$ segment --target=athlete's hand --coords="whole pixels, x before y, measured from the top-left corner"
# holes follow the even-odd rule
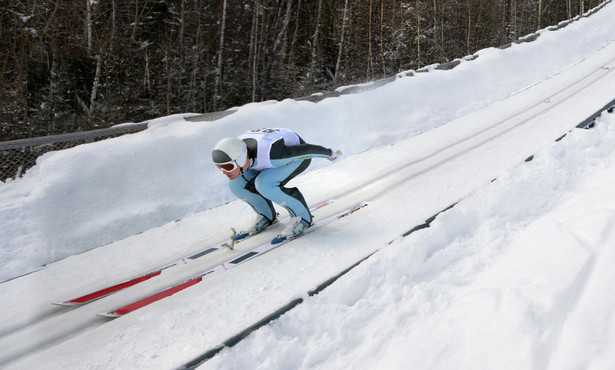
[[[341,150],[333,151],[332,149],[332,155],[327,159],[332,162],[338,160],[340,157],[341,159],[342,154]]]

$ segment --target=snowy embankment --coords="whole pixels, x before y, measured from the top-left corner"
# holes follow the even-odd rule
[[[289,302],[303,297],[303,304],[206,362],[203,368],[499,368],[614,368],[612,348],[615,337],[614,303],[607,291],[615,282],[611,267],[615,245],[615,118],[606,113],[591,131],[572,128],[615,97],[615,5],[611,3],[588,19],[582,19],[557,32],[542,31],[536,42],[480,51],[478,58],[449,71],[435,71],[400,80],[367,93],[325,100],[317,104],[289,100],[248,105],[215,122],[192,124],[177,116],[155,120],[145,132],[46,155],[23,179],[0,185],[3,277],[9,277],[59,256],[75,254],[34,273],[0,284],[0,366],[12,368],[175,368],[207,352]],[[333,198],[338,201],[315,217],[363,200],[372,202],[367,208],[239,267],[119,319],[108,321],[94,316],[181,281],[238,252],[227,251],[87,305],[67,310],[50,304],[126,279],[199,251],[226,238],[230,226],[244,226],[251,218],[250,208],[230,197],[224,178],[210,163],[209,151],[217,139],[259,126],[284,126],[297,130],[307,141],[342,149],[347,155],[339,162],[315,161],[310,171],[294,180],[311,204]],[[307,292],[374,251],[379,251],[315,297],[307,297]],[[403,233],[454,203],[455,207],[439,215],[429,228],[401,238]],[[267,233],[238,245],[245,250],[272,236]],[[77,254],[101,243],[112,241],[107,245]]]
[[[612,369],[615,363],[615,300],[611,293],[615,275],[612,265],[615,254],[615,114],[603,115],[594,130],[573,132],[560,141],[537,153],[533,160],[504,172],[492,183],[437,217],[430,227],[384,247],[325,291],[311,298],[270,325],[260,329],[233,348],[225,350],[201,367],[215,369],[296,369],[300,368],[411,369]]]

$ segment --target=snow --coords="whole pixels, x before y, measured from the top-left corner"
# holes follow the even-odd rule
[[[213,122],[186,122],[187,113],[153,120],[146,131],[43,155],[25,177],[0,185],[1,281],[44,267],[0,284],[0,365],[9,368],[177,368],[215,347],[299,297],[303,303],[202,364],[203,369],[472,368],[608,369],[615,367],[615,298],[609,294],[615,280],[612,264],[615,254],[615,115],[603,113],[592,130],[574,129],[575,125],[615,98],[615,4],[610,3],[589,18],[581,18],[559,31],[542,30],[537,40],[503,49],[486,49],[451,70],[415,74],[370,91],[311,103],[289,100],[248,104]],[[241,228],[252,219],[250,207],[233,199],[222,176],[210,162],[210,150],[218,139],[262,127],[286,127],[296,130],[306,141],[343,150],[344,156],[339,162],[314,161],[309,171],[292,181],[312,204],[334,198],[336,202],[314,213],[318,219],[365,200],[372,202],[367,208],[236,268],[119,319],[109,320],[95,316],[195,275],[271,238],[277,229],[239,244],[237,251],[225,251],[74,310],[50,305],[122,281],[202,250],[227,238],[231,226]],[[374,254],[317,295],[306,293],[372,253]],[[401,236],[437,213],[429,228]]]
[[[529,164],[516,167],[498,177],[497,181],[462,201],[451,210],[436,218],[430,228],[385,247],[328,289],[236,346],[212,359],[204,368],[425,368],[429,369],[472,368],[612,368],[615,358],[611,350],[613,343],[613,310],[615,300],[608,294],[615,275],[610,267],[615,248],[615,200],[612,196],[615,183],[615,159],[612,141],[615,137],[615,119],[611,116],[601,122],[596,132],[573,135],[565,143],[540,151],[539,158]]]

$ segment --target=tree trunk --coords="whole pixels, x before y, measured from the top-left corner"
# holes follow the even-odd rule
[[[538,8],[537,21],[537,25],[536,29],[540,29],[541,28],[542,16],[542,0],[538,0]],[[581,1],[582,3],[582,0]]]
[[[254,0],[254,7],[252,19],[251,34],[250,38],[249,61],[251,65],[252,83],[252,88],[251,101],[254,102],[256,101],[257,84],[257,64],[258,60],[257,56],[258,44],[259,19],[260,5],[260,0]]]
[[[218,58],[215,78],[213,107],[214,111],[219,110],[222,91],[223,75],[222,70],[223,64],[225,28],[226,26],[227,4],[227,0],[223,1],[222,17],[221,21],[220,38],[220,45],[218,54]]]
[[[97,96],[98,88],[99,90],[101,72],[102,68],[102,49],[96,56],[96,70],[92,88],[90,102],[88,112],[88,116],[92,117],[91,116],[94,110],[95,103]]]
[[[58,90],[58,73],[57,50],[53,50],[52,60],[50,72],[49,83],[49,90],[47,98],[47,104],[50,106],[46,107],[49,113],[47,116],[47,134],[51,134],[55,133],[55,115],[54,113],[58,107],[56,105],[56,90]]]
[[[169,60],[170,58],[169,47],[167,47],[164,52],[164,56],[166,80],[166,114],[169,115],[171,114],[171,109],[172,93],[171,95],[172,87],[172,82],[170,66]]]
[[[345,0],[345,5],[344,5],[342,25],[340,40],[338,47],[338,53],[335,70],[334,77],[334,84],[337,84],[337,80],[339,71],[341,66],[341,63],[343,48],[345,33],[347,17],[348,7],[348,0]]]
[[[110,46],[110,50],[113,50],[114,41],[115,37],[116,23],[116,12],[117,10],[116,5],[116,1],[112,0],[112,6],[111,25]]]
[[[471,52],[471,35],[472,29],[471,24],[472,26],[471,13],[471,5],[470,0],[467,0],[467,23],[466,38],[466,42],[465,53],[468,54]]]
[[[281,63],[284,64],[287,47],[287,40],[288,28],[290,21],[291,17],[291,13],[293,0],[287,0],[286,12],[284,17],[282,26],[278,34],[274,43],[273,50],[273,54],[278,54],[278,49],[280,50],[279,55],[280,55]]]
[[[185,0],[181,0],[181,13],[180,28],[179,43],[178,42],[180,52],[183,56],[184,46],[183,48],[184,43],[185,21]]]
[[[89,56],[91,55],[92,47],[92,0],[86,0],[86,34],[87,46],[86,51],[87,49],[87,55]]]
[[[150,62],[149,54],[147,51],[145,55],[144,77],[143,83],[143,87],[146,92],[149,92],[151,85]]]
[[[384,43],[384,0],[381,0],[380,15],[380,53],[381,59],[382,73],[382,77],[385,78],[386,76],[386,64],[385,60]]]
[[[57,12],[59,8],[61,2],[59,1],[57,1],[55,5],[54,9],[51,15],[48,19],[41,35],[40,35],[42,39],[47,33],[49,28],[53,23],[54,25],[54,19]]]
[[[507,4],[506,17],[507,21],[505,26],[508,27],[507,39],[510,41],[515,40],[518,36],[517,23],[516,4],[516,0],[508,0]]]
[[[203,44],[202,29],[201,18],[196,11],[201,9],[201,0],[194,1],[194,10],[197,15],[197,23],[195,35],[195,40],[196,44],[192,62],[192,70],[190,78],[189,92],[189,110],[196,112],[205,112],[204,108],[199,110],[197,99],[199,92],[197,84],[201,53],[203,49]],[[202,94],[206,94],[204,90]]]
[[[318,46],[321,24],[322,4],[322,0],[319,0],[318,7],[316,26],[312,42],[311,59],[312,57],[311,64],[312,66],[311,70],[312,74],[315,70],[318,57]]]
[[[139,17],[139,13],[138,11],[139,7],[138,8],[139,3],[138,0],[135,0],[135,11],[134,18],[133,27],[131,35],[131,41],[133,41],[134,42],[136,38],[136,33]]]
[[[417,26],[417,34],[416,38],[417,42],[417,64],[419,67],[422,66],[422,62],[421,39],[421,14],[420,1],[416,1]]]
[[[295,97],[298,93],[298,90],[296,60],[295,48],[297,41],[299,26],[299,11],[297,11],[297,16],[295,28],[291,42],[289,50],[290,54],[289,59],[291,77],[293,81],[293,88]],[[298,0],[297,10],[301,9],[301,0]]]
[[[372,36],[371,32],[372,26],[372,10],[373,0],[369,0],[368,17],[368,36],[367,34],[368,42],[368,47],[367,70],[367,80],[372,80],[374,71],[373,70],[373,66],[372,43]]]
[[[438,11],[437,0],[433,0],[433,21],[434,33],[434,37],[436,44],[441,45],[442,45],[442,40],[440,36],[440,34],[441,30],[439,26],[438,15]],[[440,30],[440,32],[437,31]]]

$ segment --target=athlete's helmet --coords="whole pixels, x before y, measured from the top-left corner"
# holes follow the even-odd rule
[[[239,166],[243,166],[247,158],[247,148],[245,143],[240,139],[232,137],[228,137],[220,140],[215,146],[212,152],[212,156],[213,162],[217,164],[235,161]]]

